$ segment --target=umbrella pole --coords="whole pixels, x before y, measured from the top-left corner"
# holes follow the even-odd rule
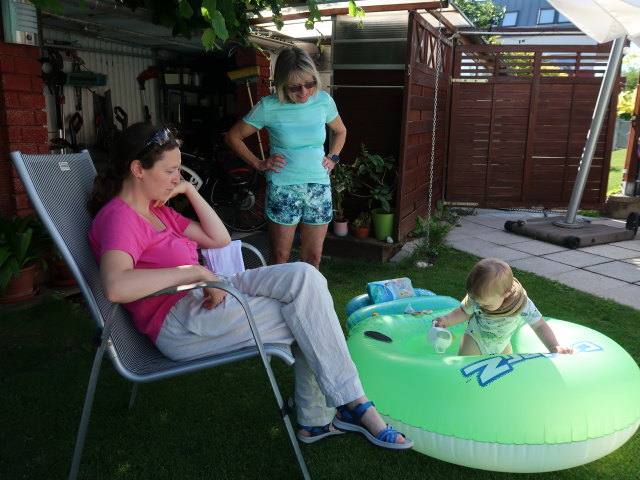
[[[568,226],[574,225],[577,210],[579,206],[582,196],[593,157],[594,152],[608,104],[610,100],[613,86],[617,76],[623,52],[622,51],[627,37],[623,36],[616,39],[613,43],[605,72],[597,100],[586,142],[583,152],[567,212],[564,224]]]

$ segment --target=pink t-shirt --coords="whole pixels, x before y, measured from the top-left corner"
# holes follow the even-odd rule
[[[166,227],[163,231],[159,232],[125,202],[116,197],[102,207],[94,219],[88,235],[93,255],[98,263],[105,252],[111,250],[119,250],[127,253],[132,257],[135,269],[155,269],[198,264],[197,244],[186,237],[183,232],[191,222],[171,208],[164,206],[157,208],[151,207],[151,211],[156,214]],[[169,311],[187,292],[141,299],[123,305],[131,312],[133,321],[138,329],[149,336],[155,342],[165,317]]]

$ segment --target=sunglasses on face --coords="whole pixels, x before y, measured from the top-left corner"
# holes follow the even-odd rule
[[[311,90],[313,88],[317,85],[317,81],[315,79],[310,82],[305,83],[303,84],[299,84],[287,86],[287,90],[292,93],[297,93],[301,91],[303,87],[307,90]]]

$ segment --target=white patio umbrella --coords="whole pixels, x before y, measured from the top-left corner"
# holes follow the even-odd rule
[[[584,189],[588,173],[608,102],[611,98],[611,94],[623,53],[623,47],[627,37],[636,44],[640,46],[640,0],[547,0],[551,5],[566,17],[584,33],[600,43],[604,43],[614,40],[608,62],[592,119],[586,142],[564,224],[569,227],[574,224],[576,214]]]
[[[547,0],[551,5],[571,21],[576,27],[599,43],[605,43],[618,38],[627,36],[632,41],[640,46],[640,0]]]

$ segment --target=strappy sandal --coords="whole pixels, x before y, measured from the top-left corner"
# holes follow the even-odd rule
[[[375,405],[370,400],[351,409],[344,405],[337,408],[340,418],[336,416],[333,421],[334,426],[341,430],[363,434],[367,440],[379,447],[392,450],[406,450],[413,447],[414,442],[406,437],[389,425],[383,429],[375,436],[364,427],[361,422],[362,417],[368,408]],[[405,439],[405,443],[395,443],[399,434]]]
[[[306,426],[298,424],[298,429],[307,431],[310,435],[308,436],[303,435],[299,432],[296,432],[296,436],[300,442],[307,444],[314,443],[324,438],[331,436],[343,434],[344,432],[338,429],[330,430],[331,423],[321,426]]]

